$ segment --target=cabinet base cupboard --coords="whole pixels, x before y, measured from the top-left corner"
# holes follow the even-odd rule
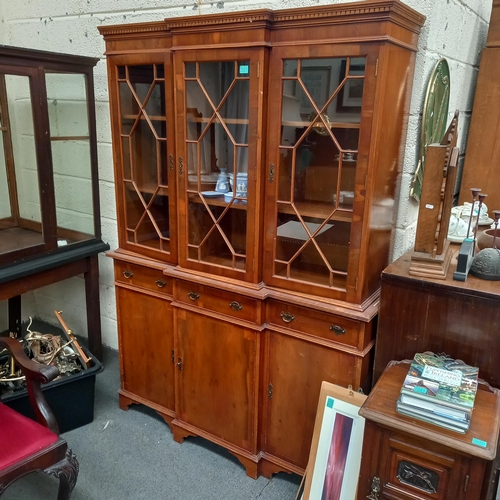
[[[425,18],[397,0],[370,1],[275,11],[260,10],[178,18],[140,24],[99,27],[106,43],[118,220],[119,248],[108,254],[114,259],[121,370],[120,404],[125,410],[132,402],[148,405],[164,417],[178,442],[189,436],[200,436],[219,444],[238,457],[252,478],[281,471],[303,473],[307,463],[321,381],[370,389],[381,272],[388,265],[397,180],[404,139],[418,35]]]

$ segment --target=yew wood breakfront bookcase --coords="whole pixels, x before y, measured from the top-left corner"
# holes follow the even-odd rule
[[[148,405],[165,418],[178,442],[190,435],[201,436],[221,445],[238,457],[251,477],[282,471],[302,473],[307,463],[321,381],[370,389],[380,273],[388,264],[400,154],[403,144],[418,34],[425,18],[397,0],[381,0],[276,11],[264,10],[178,18],[141,24],[100,27],[106,41],[118,213],[119,248],[109,254],[114,258],[121,367],[120,407],[136,403]]]

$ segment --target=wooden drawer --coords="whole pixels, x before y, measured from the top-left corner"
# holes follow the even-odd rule
[[[269,300],[267,307],[267,320],[268,324],[309,334],[329,340],[357,348],[361,350],[365,348],[371,340],[372,334],[372,330],[371,323],[367,324],[349,319],[336,315],[326,313],[274,300]]]
[[[115,281],[121,283],[127,284],[168,295],[172,295],[172,279],[164,275],[161,270],[115,260]]]
[[[177,281],[175,286],[174,299],[182,303],[202,309],[206,309],[245,321],[256,323],[258,322],[259,302],[257,299],[249,298],[233,292],[222,291],[218,289],[184,281]]]

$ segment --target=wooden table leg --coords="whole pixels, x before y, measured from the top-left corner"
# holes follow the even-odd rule
[[[9,332],[15,333],[19,339],[21,335],[21,295],[17,295],[9,298],[8,301],[8,310],[9,328]]]
[[[98,256],[94,255],[87,258],[88,262],[88,271],[84,273],[86,297],[87,319],[89,350],[98,360],[102,361],[102,349],[101,326],[100,310]]]

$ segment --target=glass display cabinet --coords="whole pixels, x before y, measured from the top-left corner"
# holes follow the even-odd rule
[[[188,436],[202,436],[228,449],[241,461],[250,477],[283,471],[303,473],[308,459],[321,381],[368,390],[371,383],[381,272],[389,263],[395,201],[419,31],[425,18],[398,0],[370,0],[359,2],[273,11],[260,10],[166,19],[161,22],[100,27],[106,44],[117,197],[119,247],[108,254],[114,259],[121,370],[120,406],[142,403],[156,410],[167,421],[177,442]]]
[[[88,273],[91,266],[86,260],[109,248],[101,239],[93,81],[93,68],[98,59],[1,46],[0,53],[0,279],[2,290],[2,299],[20,296],[24,289],[19,280],[35,273],[40,281],[38,286],[63,279],[72,273],[63,266],[73,263],[73,274]],[[100,335],[100,326],[94,320],[89,335]],[[18,309],[14,316],[20,314],[20,302],[11,311]],[[92,346],[99,352],[99,342]],[[80,268],[75,262],[85,262]],[[45,272],[43,281],[40,273]]]

